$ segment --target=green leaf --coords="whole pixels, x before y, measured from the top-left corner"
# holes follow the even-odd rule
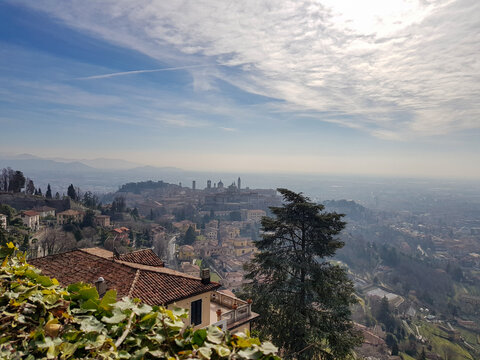
[[[65,342],[63,342],[60,346],[61,351],[64,358],[68,358],[72,356],[75,352],[78,347],[78,345],[73,343]]]
[[[212,350],[210,348],[204,347],[202,347],[198,349],[198,351],[202,357],[207,358],[205,359],[210,359],[212,354]]]
[[[217,353],[220,357],[225,357],[229,356],[231,352],[229,348],[225,346],[221,345],[216,345],[212,347]]]
[[[84,284],[82,283],[75,283],[68,285],[67,290],[67,291],[71,293],[78,292],[79,292],[80,289],[84,287]]]
[[[207,338],[210,342],[215,344],[219,344],[222,342],[224,335],[224,334],[218,327],[214,326],[209,326],[207,329]]]
[[[116,290],[108,290],[104,295],[101,300],[98,307],[104,310],[109,310],[113,307],[111,305],[115,303],[117,294]]]
[[[152,307],[146,304],[140,304],[140,305],[133,307],[132,311],[137,315],[139,316],[153,312],[152,311]]]
[[[84,288],[79,290],[79,294],[83,300],[95,300],[99,299],[99,296],[97,291],[96,288],[90,287],[88,288]]]
[[[49,305],[53,305],[57,303],[60,297],[59,295],[55,294],[51,294],[49,295],[45,295],[43,299],[45,303]]]
[[[202,346],[205,341],[205,340],[207,337],[207,330],[205,329],[199,329],[194,332],[192,342],[193,340],[193,343],[200,347],[201,346]]]
[[[129,309],[131,309],[135,306],[134,302],[129,298],[125,297],[121,299],[123,300],[117,302],[112,305],[115,308],[117,308],[123,311]]]
[[[101,320],[102,322],[110,324],[117,324],[121,322],[127,318],[127,316],[119,311],[112,316],[111,317],[103,316]]]
[[[49,277],[45,276],[38,276],[37,281],[40,285],[47,287],[52,286],[53,284],[52,280]]]
[[[144,358],[144,356],[148,351],[148,347],[144,347],[138,350],[132,355],[132,359],[139,360]]]
[[[118,355],[120,359],[130,359],[131,357],[131,355],[127,352],[128,351],[122,350],[118,352]]]
[[[264,355],[274,355],[278,352],[278,348],[272,344],[273,343],[266,341],[268,342],[264,342],[259,348],[260,351],[263,352]]]
[[[161,350],[152,350],[148,352],[150,353],[150,354],[156,358],[165,358],[165,352]]]
[[[104,325],[94,317],[92,316],[85,316],[79,321],[78,321],[80,325],[80,329],[86,332],[102,332],[104,329]]]
[[[150,313],[145,315],[141,318],[140,322],[140,326],[144,329],[148,329],[152,328],[155,324],[157,319],[157,313],[153,312]]]
[[[88,300],[83,303],[82,303],[80,307],[83,309],[92,310],[98,310],[98,306],[97,302],[91,299],[88,299]]]
[[[252,348],[246,348],[248,349],[243,349],[238,352],[238,354],[241,358],[251,360],[255,360],[259,359],[262,355],[261,352],[256,349]]]

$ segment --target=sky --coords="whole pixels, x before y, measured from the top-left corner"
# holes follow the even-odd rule
[[[189,170],[234,171],[435,177],[480,179],[480,2],[476,0],[411,0],[239,1],[69,0],[5,0],[0,2],[0,153],[29,153],[43,157],[84,158],[118,158],[154,166],[173,166]]]

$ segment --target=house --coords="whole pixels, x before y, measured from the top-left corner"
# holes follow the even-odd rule
[[[185,320],[186,324],[192,324],[196,329],[214,325],[234,331],[242,331],[250,328],[250,322],[259,315],[251,311],[251,303],[226,294],[216,293],[221,284],[210,281],[209,269],[202,270],[202,277],[193,276],[157,265],[161,259],[153,260],[154,253],[149,249],[116,256],[111,252],[101,248],[87,248],[74,250],[31,260],[31,264],[41,269],[44,274],[55,278],[64,286],[81,281],[95,285],[102,296],[108,289],[116,289],[118,298],[128,296],[141,299],[145,303],[151,305],[162,305],[171,309],[175,307],[181,307],[189,310],[189,318]]]
[[[200,273],[200,267],[189,262],[186,261],[181,263],[181,267],[182,273],[184,273],[193,276],[198,276]]]
[[[247,212],[246,217],[248,221],[260,222],[263,217],[266,216],[266,212],[263,210],[247,210]]]
[[[25,225],[27,227],[35,231],[39,228],[39,221],[40,217],[39,213],[33,210],[26,210],[28,211],[23,211],[20,213],[20,217]]]
[[[129,234],[131,230],[125,227],[119,227],[121,228],[116,228],[111,231],[111,235],[113,236],[114,240],[119,242],[120,243],[128,245],[130,242]]]
[[[95,215],[94,220],[94,221],[97,226],[104,227],[110,227],[111,223],[110,220],[110,216],[106,215]]]
[[[3,214],[0,214],[0,229],[2,229],[6,230],[7,226],[7,216]]]
[[[78,223],[82,222],[84,217],[84,213],[80,211],[79,211],[71,209],[58,213],[57,214],[57,224],[61,225],[69,223]]]
[[[32,210],[37,211],[35,212],[39,213],[40,218],[50,217],[49,216],[55,217],[55,209],[47,206],[40,206],[42,207],[37,207]]]
[[[188,261],[193,260],[195,256],[195,252],[193,247],[189,245],[181,245],[178,252],[178,256],[179,260],[184,261]]]
[[[196,234],[200,234],[200,230],[197,230],[196,223],[193,222],[189,220],[184,220],[179,222],[174,222],[173,221],[172,226],[184,234],[189,229],[187,228],[192,227]]]
[[[208,227],[208,228],[206,227],[204,231],[204,234],[207,239],[212,240],[217,240],[218,236],[218,232],[216,228],[212,228]]]

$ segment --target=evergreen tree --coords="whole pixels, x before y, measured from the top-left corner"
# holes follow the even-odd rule
[[[52,199],[52,193],[51,188],[49,183],[47,186],[47,190],[45,194],[45,197],[48,199]]]
[[[246,278],[251,281],[245,288],[245,293],[253,299],[254,310],[262,314],[258,324],[258,329],[262,335],[272,339],[275,344],[282,347],[285,354],[283,358],[308,359],[320,358],[325,359],[346,358],[353,348],[361,343],[361,339],[350,318],[350,305],[356,302],[353,285],[344,269],[328,261],[345,244],[336,237],[345,226],[341,214],[323,212],[324,206],[310,202],[309,198],[286,189],[278,189],[284,199],[284,207],[271,207],[274,218],[266,217],[262,218],[263,238],[255,242],[259,252],[246,268],[248,272]]]
[[[35,192],[35,188],[33,180],[29,179],[27,179],[26,188],[25,190],[26,194],[31,195],[33,195]]]
[[[60,199],[60,195],[59,192],[56,192],[55,197],[55,199],[58,199],[56,200]]]
[[[385,297],[383,297],[381,302],[377,320],[384,324],[387,332],[393,332],[395,327],[395,319],[392,314],[389,305],[388,299]]]
[[[41,188],[38,188],[37,191],[36,195],[40,196],[44,196],[42,194],[42,192]]]
[[[72,200],[76,200],[77,196],[75,189],[72,183],[68,188],[67,190],[67,194]]]
[[[183,244],[186,245],[191,245],[195,242],[196,238],[196,237],[195,231],[192,226],[190,226],[187,230],[183,239]]]

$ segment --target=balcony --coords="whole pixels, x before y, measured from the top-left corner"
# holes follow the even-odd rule
[[[211,293],[210,301],[210,323],[220,327],[223,329],[233,330],[239,326],[249,322],[259,316],[259,315],[251,311],[251,302],[245,301],[230,295],[216,291]]]

